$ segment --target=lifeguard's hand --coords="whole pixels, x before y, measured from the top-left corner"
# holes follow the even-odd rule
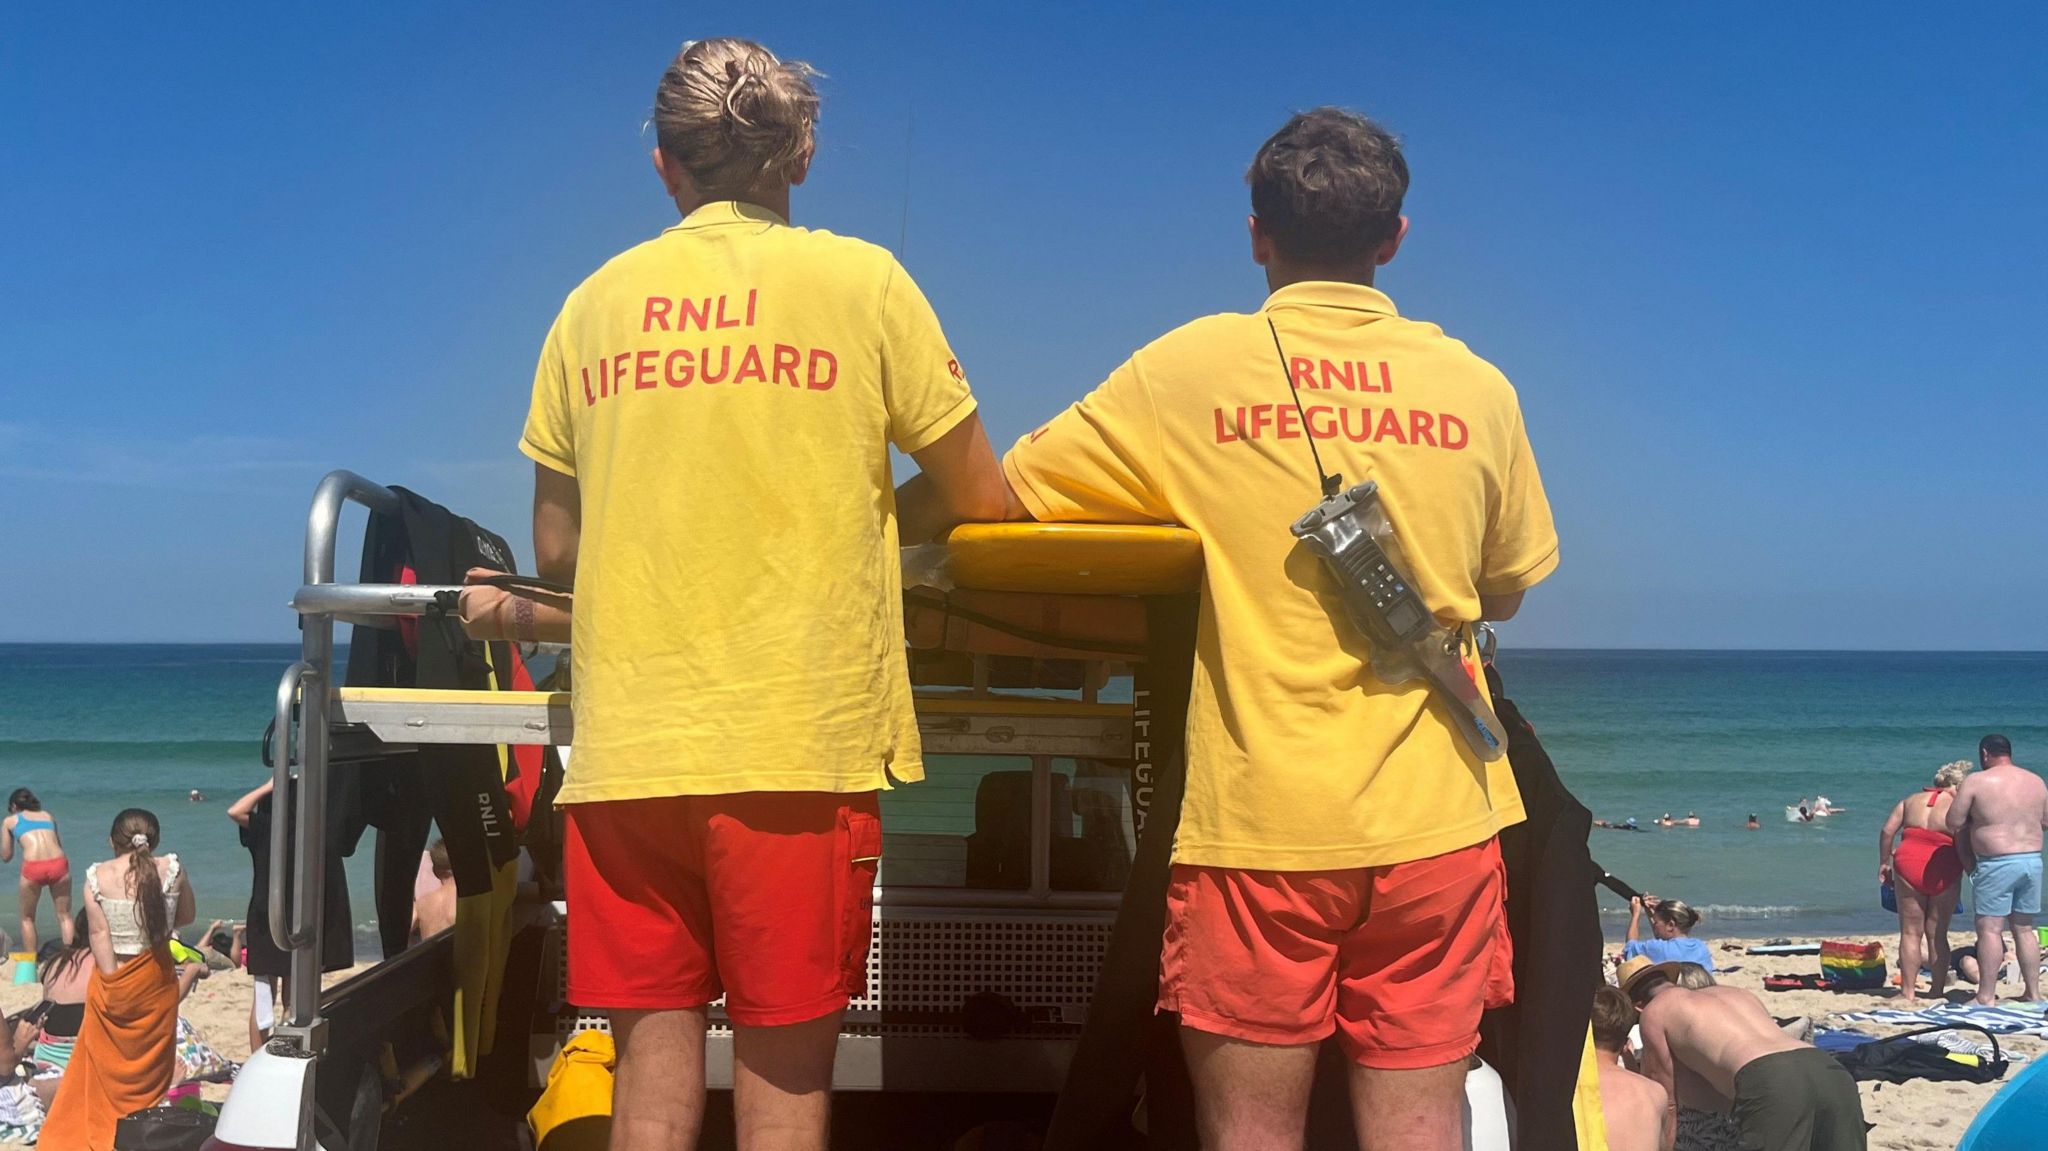
[[[571,621],[568,597],[547,597],[545,593],[513,591],[477,582],[505,573],[477,566],[465,573],[465,586],[458,598],[457,616],[472,639],[566,642],[570,639]]]
[[[1879,875],[1881,883],[1888,884],[1892,883],[1893,871],[1893,865],[1890,861],[1886,861],[1880,864]]]

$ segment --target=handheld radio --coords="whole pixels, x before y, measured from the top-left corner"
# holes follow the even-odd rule
[[[1371,643],[1371,665],[1376,676],[1392,686],[1424,679],[1449,706],[1459,732],[1483,761],[1496,761],[1506,754],[1506,733],[1489,700],[1462,658],[1461,634],[1440,626],[1417,592],[1401,557],[1399,544],[1375,482],[1369,481],[1344,490],[1342,476],[1324,472],[1312,435],[1307,439],[1322,483],[1323,498],[1292,525],[1291,532],[1317,557],[1337,588],[1350,622]],[[1287,362],[1275,327],[1268,321],[1285,374]],[[1298,410],[1301,403],[1290,374],[1286,379]]]

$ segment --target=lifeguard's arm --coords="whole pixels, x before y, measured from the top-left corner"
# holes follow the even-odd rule
[[[1518,409],[1499,492],[1489,501],[1488,520],[1482,542],[1480,570],[1475,581],[1480,598],[1480,615],[1483,620],[1506,621],[1518,613],[1527,590],[1551,574],[1558,564],[1558,541],[1552,514],[1521,415]]]
[[[0,863],[12,861],[15,847],[14,826],[15,816],[9,816],[0,821]]]
[[[536,461],[533,531],[537,573],[541,578],[568,585],[574,583],[580,537],[580,488],[576,478]]]
[[[1880,882],[1888,883],[1892,881],[1894,840],[1903,823],[1905,804],[1903,798],[1892,810],[1880,831],[1878,849]]]
[[[274,785],[271,780],[264,783],[240,797],[226,811],[227,817],[239,826],[247,826],[255,806],[265,797],[271,794]]]
[[[1159,524],[1181,522],[1172,498],[1158,415],[1144,376],[1141,353],[1119,367],[1091,393],[1018,441],[1002,461],[1011,504],[1010,518],[1057,522]]]
[[[1501,622],[1512,619],[1519,611],[1526,593],[1526,589],[1498,595],[1480,595],[1481,619],[1485,621]]]
[[[906,546],[931,541],[962,522],[998,522],[1011,518],[1010,507],[1015,502],[994,455],[978,413],[971,413],[930,445],[911,453],[921,472],[898,487],[896,495],[900,542]]]

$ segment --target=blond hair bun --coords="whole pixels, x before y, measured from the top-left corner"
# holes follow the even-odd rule
[[[660,79],[651,119],[661,151],[688,173],[700,193],[712,197],[733,197],[765,185],[786,185],[794,180],[812,148],[820,101],[811,79],[818,74],[806,63],[782,60],[757,42],[736,38],[716,38],[686,43]]]

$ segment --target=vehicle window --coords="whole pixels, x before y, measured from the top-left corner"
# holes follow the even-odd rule
[[[1031,808],[1033,770],[1046,771],[1050,788],[1050,887],[1057,891],[1120,891],[1126,879],[1134,847],[1127,764],[1079,760],[1018,757],[926,755],[924,781],[881,793],[884,849],[880,878],[883,885],[998,890],[1027,890],[1031,881]]]
[[[1120,891],[1125,885],[1135,850],[1129,764],[1090,760],[1051,759],[1052,775],[1052,819],[1051,888],[1056,891]]]

